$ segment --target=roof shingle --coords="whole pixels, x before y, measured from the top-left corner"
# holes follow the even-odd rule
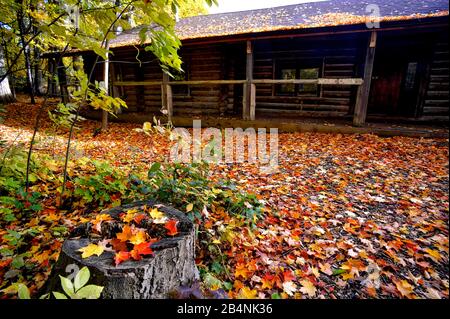
[[[180,40],[195,39],[281,30],[289,30],[346,25],[361,24],[366,22],[371,13],[366,11],[367,7],[374,4],[380,8],[380,21],[397,21],[448,15],[449,5],[448,0],[332,0],[328,1],[312,2],[280,7],[212,15],[196,16],[180,20],[175,27]],[[139,43],[139,30],[142,28],[138,27],[123,33],[111,42],[111,47],[125,46]]]

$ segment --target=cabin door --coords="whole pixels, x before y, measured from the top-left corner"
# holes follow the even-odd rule
[[[374,69],[368,113],[374,115],[394,115],[409,116],[413,115],[415,110],[419,89],[418,81],[419,63],[415,61],[409,61],[405,60],[388,58],[389,59],[383,59],[377,64],[375,64]]]

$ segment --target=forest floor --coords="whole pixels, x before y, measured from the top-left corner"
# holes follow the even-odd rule
[[[244,190],[255,194],[267,205],[265,218],[259,222],[254,232],[236,232],[232,246],[227,254],[230,258],[230,277],[233,287],[229,292],[230,297],[252,297],[269,298],[278,294],[282,297],[311,298],[449,298],[449,139],[422,139],[401,137],[383,138],[372,135],[340,135],[309,133],[290,133],[279,135],[279,172],[269,175],[261,173],[258,165],[247,163],[216,166],[212,171],[214,177],[232,179]],[[92,159],[107,160],[113,165],[128,171],[147,167],[156,161],[164,161],[168,156],[168,141],[159,135],[147,136],[135,130],[140,126],[129,124],[111,124],[108,132],[93,137],[94,129],[100,124],[84,120],[75,134],[72,156],[85,156]],[[37,107],[21,101],[8,106],[5,121],[0,126],[0,137],[10,143],[29,143]],[[62,157],[67,139],[67,132],[56,130],[46,118],[40,130],[36,151]],[[80,217],[73,213],[62,216],[53,210],[52,221],[71,226],[80,221]],[[36,252],[42,265],[57,258],[59,242],[46,245],[57,251]],[[0,275],[6,275],[2,271],[11,261],[2,256],[0,260]],[[34,278],[42,281],[48,274],[48,270]],[[0,229],[0,237],[6,234],[5,229]],[[40,240],[49,240],[45,234]]]

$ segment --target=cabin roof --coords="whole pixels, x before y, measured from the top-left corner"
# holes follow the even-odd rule
[[[176,24],[176,32],[181,40],[188,40],[246,34],[252,34],[272,31],[291,30],[361,24],[367,23],[371,11],[366,11],[369,5],[377,4],[380,9],[380,19],[381,23],[389,21],[401,21],[449,15],[449,0],[331,0],[329,1],[312,2],[272,8],[246,11],[198,16],[182,19]],[[118,47],[139,44],[139,32],[142,26],[124,32],[111,42],[111,47]]]

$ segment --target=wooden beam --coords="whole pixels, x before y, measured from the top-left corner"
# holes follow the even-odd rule
[[[358,86],[363,84],[364,80],[360,78],[347,78],[343,79],[328,79],[306,80],[278,80],[264,79],[252,80],[252,84],[308,84],[331,85],[351,85]],[[184,81],[168,82],[166,83],[171,86],[178,85],[222,85],[245,84],[249,81],[246,80],[206,80],[202,81]],[[127,82],[119,81],[113,82],[113,86],[159,86],[167,82],[156,81],[147,81],[141,82],[125,81]]]
[[[250,111],[251,113],[252,94],[251,89],[252,91],[253,71],[254,62],[253,55],[253,45],[252,41],[247,41],[246,50],[246,57],[247,55],[246,64],[246,77],[247,83],[245,88],[246,90],[246,98],[247,96],[246,102],[244,105],[244,112],[243,116],[244,120],[251,120],[251,116]]]
[[[256,85],[252,83],[250,85],[250,94],[249,98],[250,102],[250,107],[249,116],[251,121],[254,121],[256,116]]]
[[[185,81],[167,82],[167,84],[172,86],[181,85],[205,86],[210,85],[222,85],[243,84],[248,82],[245,80],[206,80],[200,81]],[[118,81],[113,83],[114,86],[158,86],[163,85],[164,81],[143,81],[139,82],[131,81]]]
[[[163,110],[167,110],[167,88],[169,81],[169,76],[164,71],[163,73],[163,81],[161,82],[154,82],[159,84],[157,85],[161,85],[162,105],[161,103],[162,107]],[[145,82],[140,82],[143,83]]]
[[[360,86],[358,90],[353,121],[354,126],[362,126],[366,123],[367,112],[370,94],[371,85],[374,65],[375,55],[377,40],[377,35],[376,31],[372,31],[369,41],[367,50],[366,55],[364,71],[364,83]]]
[[[363,84],[363,79],[359,78],[346,78],[342,79],[326,78],[321,78],[317,79],[313,79],[309,80],[305,79],[291,79],[285,80],[277,79],[271,80],[273,79],[254,79],[251,83],[258,84],[308,84],[331,85],[344,85],[359,86]]]
[[[293,29],[290,33],[289,30],[261,32],[262,33],[254,33],[251,35],[247,34],[212,37],[205,39],[182,39],[183,44],[185,47],[189,45],[209,45],[212,43],[236,43],[245,41],[260,40],[285,39],[328,36],[364,33],[373,32],[372,29],[368,29],[365,23],[358,25],[331,26],[327,28]],[[442,22],[438,21],[425,24],[417,24],[420,19],[416,20],[408,20],[409,25],[387,26],[387,22],[384,23],[384,27],[380,31],[388,31],[417,30],[436,28],[448,28],[448,22]],[[440,20],[442,20],[449,17],[440,17]],[[348,30],[349,26],[353,29]],[[325,29],[329,31],[321,31]]]
[[[166,94],[167,98],[166,102],[167,108],[167,114],[169,123],[173,122],[172,121],[173,115],[173,99],[172,88],[170,85],[166,85]]]
[[[331,85],[344,85],[359,86],[363,84],[364,80],[361,78],[346,78],[342,79],[320,78],[311,80],[301,79],[291,79],[287,80],[277,79],[254,79],[250,82],[254,84],[308,84]],[[178,81],[174,82],[152,81],[144,81],[140,82],[130,81],[117,81],[113,83],[113,86],[119,86],[123,87],[130,86],[159,86],[165,83],[170,86],[185,85],[199,86],[220,85],[247,84],[248,80],[199,80],[197,81]]]
[[[247,107],[248,103],[247,102],[249,98],[249,92],[247,89],[248,85],[247,82],[243,84],[243,97],[242,101],[243,111],[243,119],[246,120],[248,119],[246,118],[250,116],[249,115],[247,112]]]

